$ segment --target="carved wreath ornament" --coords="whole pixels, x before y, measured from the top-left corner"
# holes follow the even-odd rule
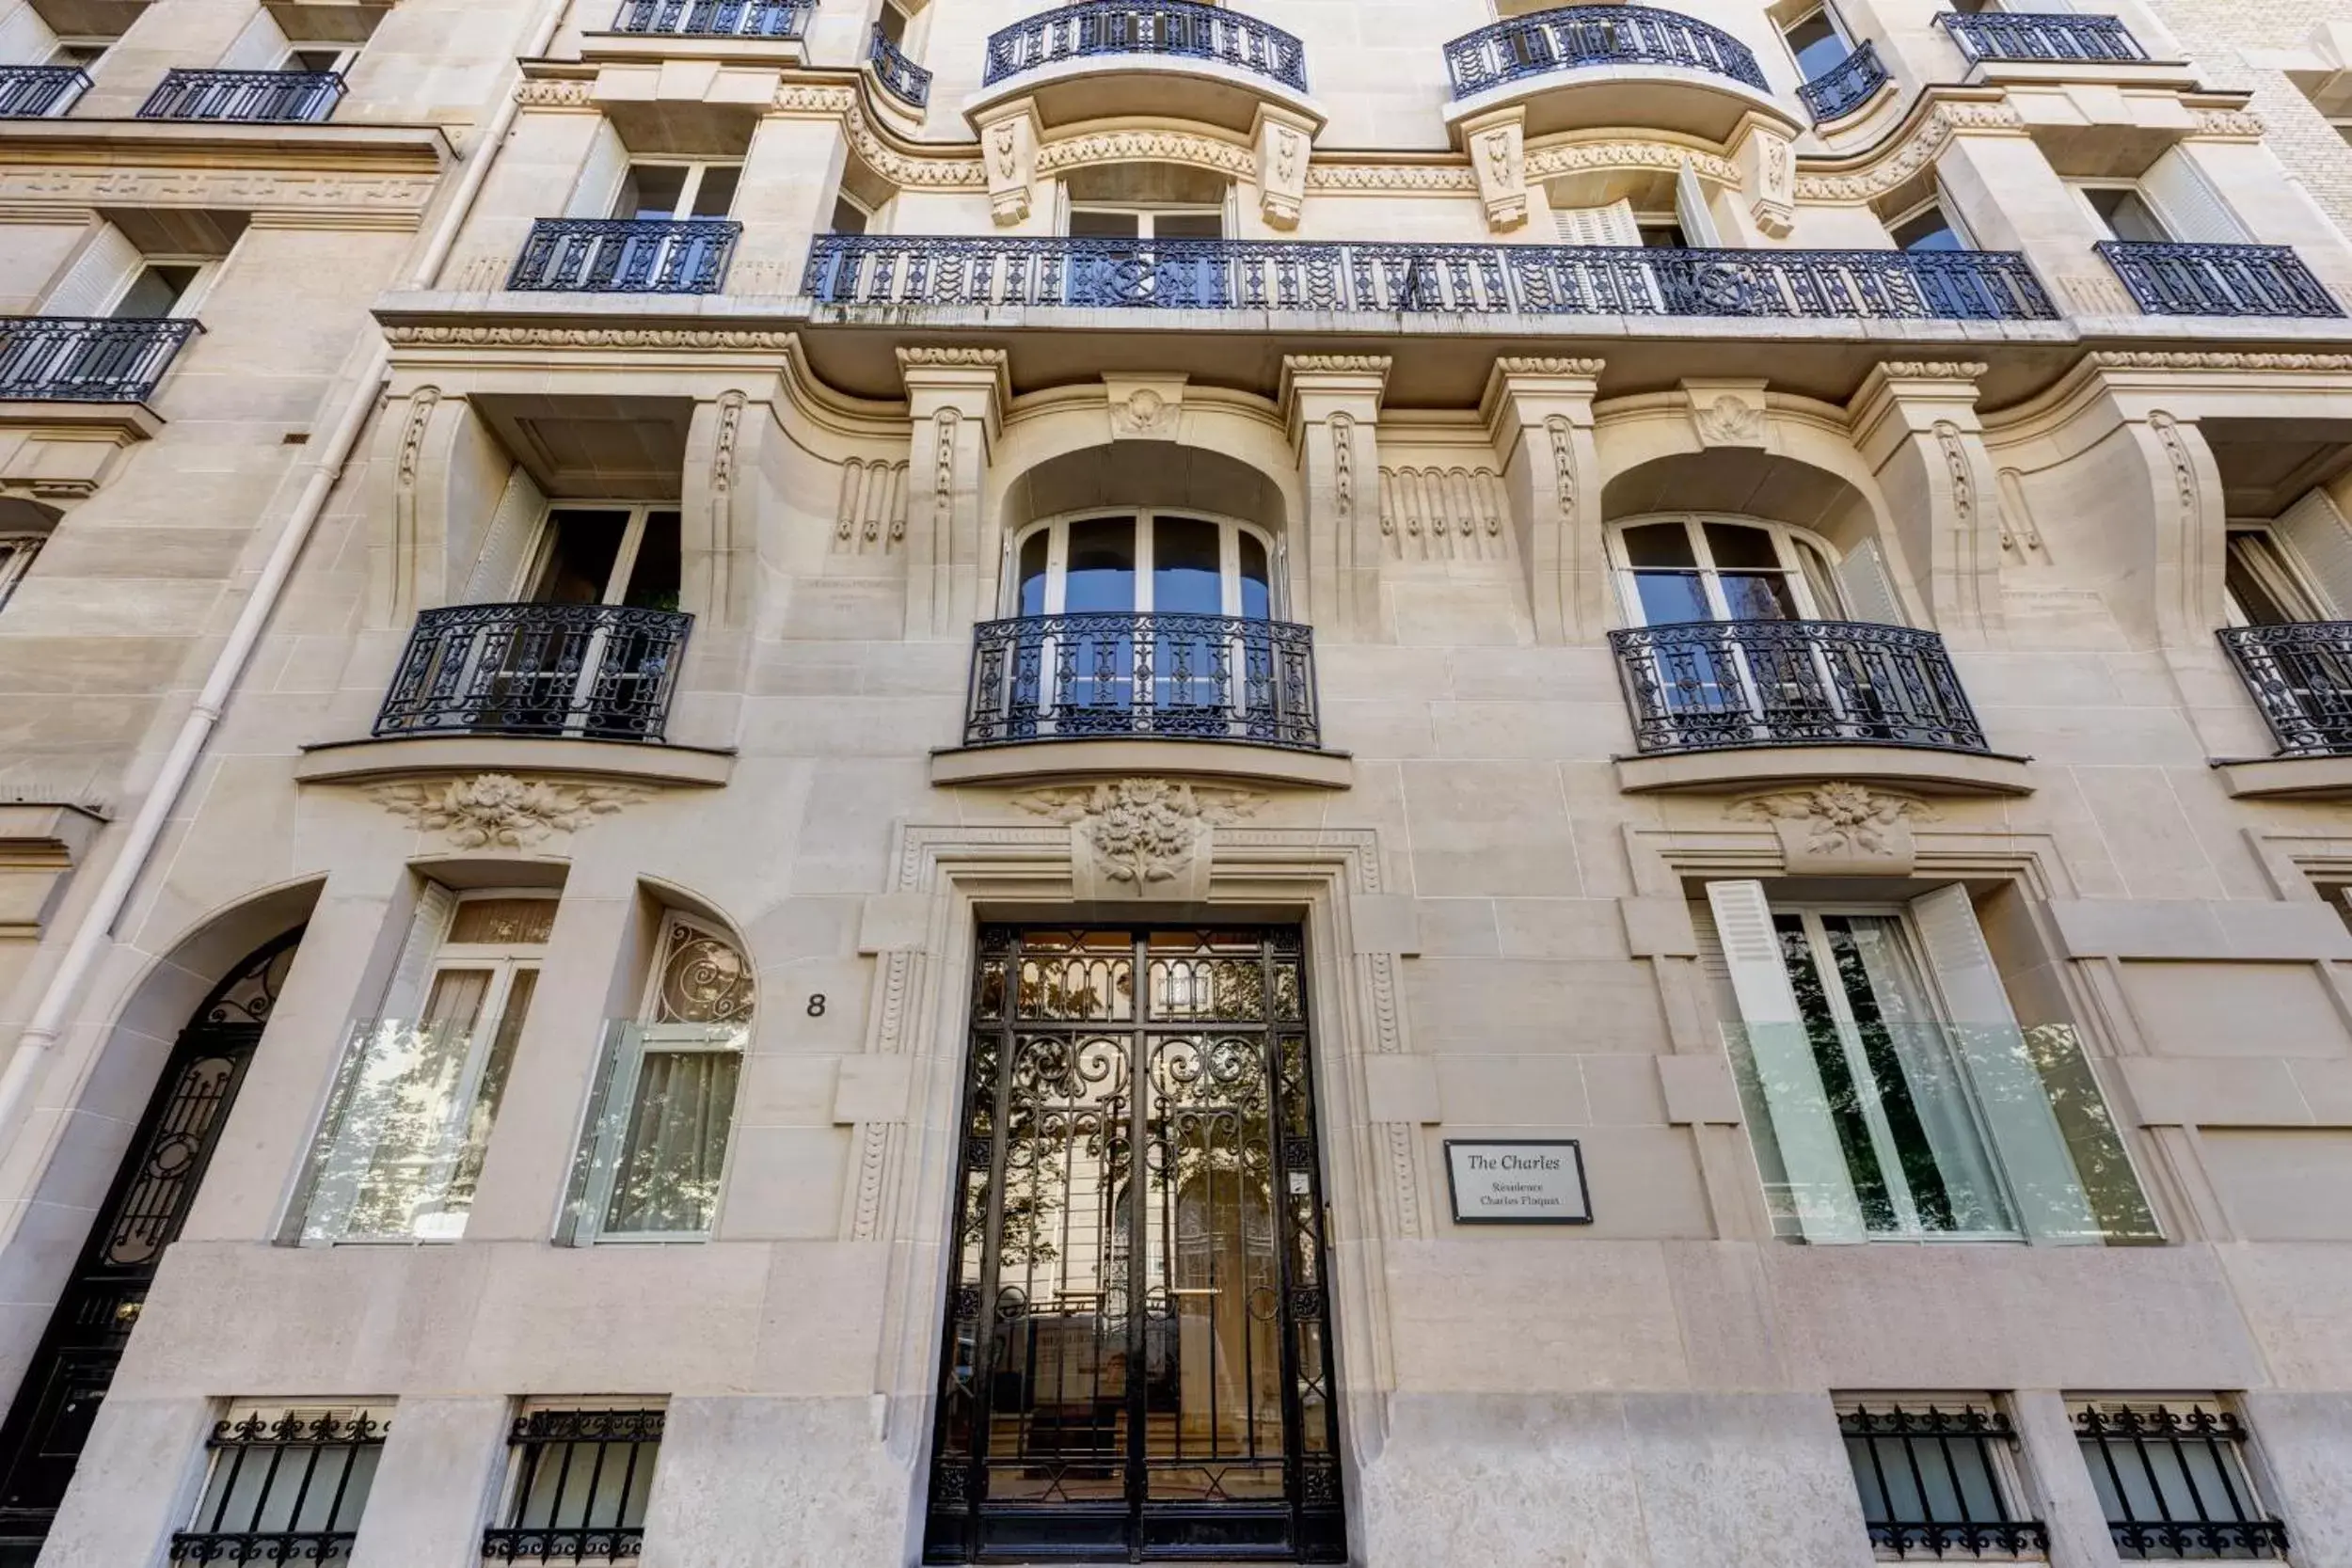
[[[446,832],[453,845],[466,848],[521,848],[557,832],[571,832],[645,798],[644,790],[623,786],[561,784],[542,780],[526,780],[505,773],[484,773],[470,778],[383,784],[369,791],[376,801],[424,832]]]
[[[1085,788],[1049,790],[1015,797],[1014,806],[1078,828],[1108,880],[1141,887],[1176,879],[1192,860],[1201,826],[1231,822],[1254,813],[1262,799],[1243,791],[1199,789],[1190,784],[1152,779],[1126,779]]]
[[[1922,819],[1932,816],[1921,801],[1910,797],[1877,792],[1855,783],[1831,782],[1811,790],[1767,795],[1744,800],[1732,810],[1735,816],[1807,822],[1810,828],[1804,847],[1810,854],[1830,857],[1870,857],[1896,853],[1895,832],[1906,818]]]

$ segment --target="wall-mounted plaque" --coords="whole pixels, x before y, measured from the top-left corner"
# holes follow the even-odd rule
[[[1458,1224],[1590,1224],[1593,1217],[1579,1143],[1573,1140],[1444,1141],[1453,1218]]]

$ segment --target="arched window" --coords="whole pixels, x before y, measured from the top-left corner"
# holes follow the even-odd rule
[[[1678,515],[1629,521],[1613,528],[1610,544],[1622,609],[1629,626],[1652,626],[1706,621],[1851,620],[1899,624],[1901,617],[1872,541],[1838,560],[1815,537],[1784,524]]]
[[[1278,595],[1270,544],[1257,530],[1246,524],[1182,514],[1143,511],[1057,520],[1035,526],[1016,543],[1009,613],[1024,616],[1096,612],[1187,613],[1268,619],[1275,615]]]

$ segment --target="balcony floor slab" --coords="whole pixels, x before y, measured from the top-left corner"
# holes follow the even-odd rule
[[[1033,783],[1052,778],[1094,775],[1184,775],[1334,789],[1353,787],[1353,758],[1346,752],[1299,750],[1226,741],[1120,737],[1030,742],[934,751],[931,755],[930,782],[936,785]]]
[[[431,736],[327,742],[306,747],[294,773],[298,784],[352,784],[441,773],[510,772],[693,787],[717,787],[729,782],[736,753],[708,748],[554,736]]]
[[[1626,793],[1661,792],[1724,793],[1772,784],[1849,781],[1887,784],[1929,794],[2019,796],[2033,793],[2026,757],[1857,743],[1735,748],[1614,759],[1619,788]]]
[[[2239,799],[2300,798],[2315,800],[2352,799],[2352,754],[2241,759],[2216,759],[2212,764],[2229,796]]]

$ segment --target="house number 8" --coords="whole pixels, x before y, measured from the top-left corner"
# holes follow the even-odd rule
[[[824,993],[812,993],[808,999],[805,1011],[807,1016],[814,1018],[825,1016],[827,1008],[827,999]]]

